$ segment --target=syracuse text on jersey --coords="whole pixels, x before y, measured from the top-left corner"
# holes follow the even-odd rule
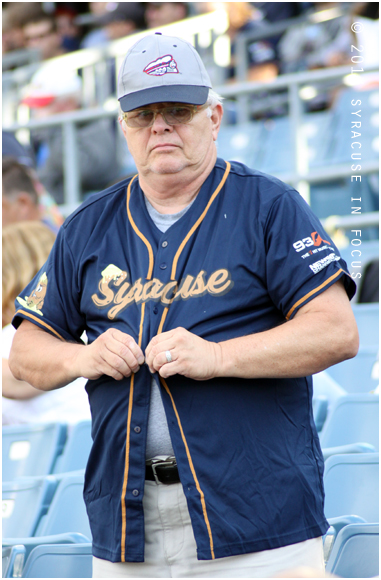
[[[156,278],[143,282],[141,277],[132,284],[128,282],[128,273],[111,264],[101,272],[102,277],[97,287],[102,297],[93,294],[92,299],[97,308],[104,308],[113,305],[108,312],[108,319],[114,319],[117,314],[133,303],[138,304],[152,300],[161,302],[167,306],[176,300],[187,300],[191,298],[196,298],[208,293],[214,296],[222,296],[231,290],[234,285],[229,271],[225,269],[216,270],[207,278],[207,271],[201,270],[196,276],[188,275],[183,278],[179,284],[175,279],[165,284]]]

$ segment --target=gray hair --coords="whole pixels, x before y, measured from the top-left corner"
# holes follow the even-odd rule
[[[209,106],[206,111],[208,117],[211,117],[212,111],[218,104],[222,105],[222,100],[223,102],[224,97],[221,96],[212,89],[209,89],[208,97],[207,101],[206,101]]]

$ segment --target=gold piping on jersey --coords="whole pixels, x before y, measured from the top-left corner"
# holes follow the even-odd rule
[[[165,380],[161,376],[159,381],[161,381],[170,398],[178,423],[181,435],[183,441],[192,475],[194,479],[197,491],[199,492],[200,496],[203,514],[208,533],[209,538],[211,555],[213,560],[215,559],[213,538],[209,520],[208,518],[204,494],[199,484],[190,453],[189,449],[183,430],[180,419],[173,397],[167,384]]]
[[[329,278],[322,284],[308,293],[303,297],[295,303],[286,316],[286,319],[289,320],[294,310],[309,298],[317,292],[326,286],[333,280],[338,277],[341,273],[344,273],[344,270],[340,269],[333,275]]]
[[[214,200],[217,196],[224,185],[230,171],[231,165],[230,163],[226,161],[226,167],[225,172],[218,186],[212,195],[205,209],[199,218],[192,227],[180,245],[175,255],[172,266],[171,275],[171,280],[176,280],[176,272],[178,260],[186,244],[195,231],[201,223],[205,217],[210,207]],[[167,314],[169,306],[164,309],[161,321],[158,330],[158,334],[161,334]],[[171,302],[173,301],[173,297]]]
[[[127,191],[127,210],[128,218],[135,232],[142,241],[143,241],[147,248],[149,256],[149,268],[147,276],[148,281],[151,278],[153,270],[154,261],[152,248],[150,244],[143,234],[140,231],[136,225],[133,219],[130,211],[129,206],[131,191],[131,185],[137,176],[136,174],[129,183]]]
[[[32,319],[38,323],[39,325],[43,325],[44,326],[61,340],[61,341],[66,342],[66,340],[53,328],[51,326],[44,322],[39,318],[21,309],[21,310],[16,311],[16,315],[20,314],[21,313]]]
[[[126,449],[125,456],[125,466],[121,500],[122,522],[121,549],[121,561],[125,563],[126,520],[126,512],[125,497],[127,488],[129,469],[130,439],[131,422],[133,402],[134,384],[134,373],[131,373],[130,390],[127,423]],[[149,242],[138,229],[132,217],[129,206],[131,191],[131,184],[137,176],[136,174],[131,180],[128,186],[127,193],[127,199],[126,201],[128,218],[135,232],[142,241],[143,241],[147,248],[149,256],[149,266],[147,276],[148,281],[152,276],[154,263],[153,252],[152,248]],[[145,303],[142,303],[141,310],[141,317],[139,329],[138,346],[142,347],[142,342],[143,326],[145,310]]]

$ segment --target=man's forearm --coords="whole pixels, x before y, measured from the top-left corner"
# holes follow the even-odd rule
[[[75,361],[78,349],[84,348],[84,345],[64,342],[39,328],[25,319],[14,337],[9,360],[9,366],[12,373],[16,378],[27,382],[37,389],[46,391],[62,387],[81,376],[76,369]]]

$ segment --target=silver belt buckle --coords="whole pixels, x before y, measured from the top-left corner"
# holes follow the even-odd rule
[[[156,471],[156,467],[158,466],[162,466],[166,465],[170,466],[171,465],[176,465],[176,460],[177,459],[173,458],[172,459],[168,458],[167,460],[161,461],[152,462],[152,469],[156,484],[162,483],[158,478]]]

